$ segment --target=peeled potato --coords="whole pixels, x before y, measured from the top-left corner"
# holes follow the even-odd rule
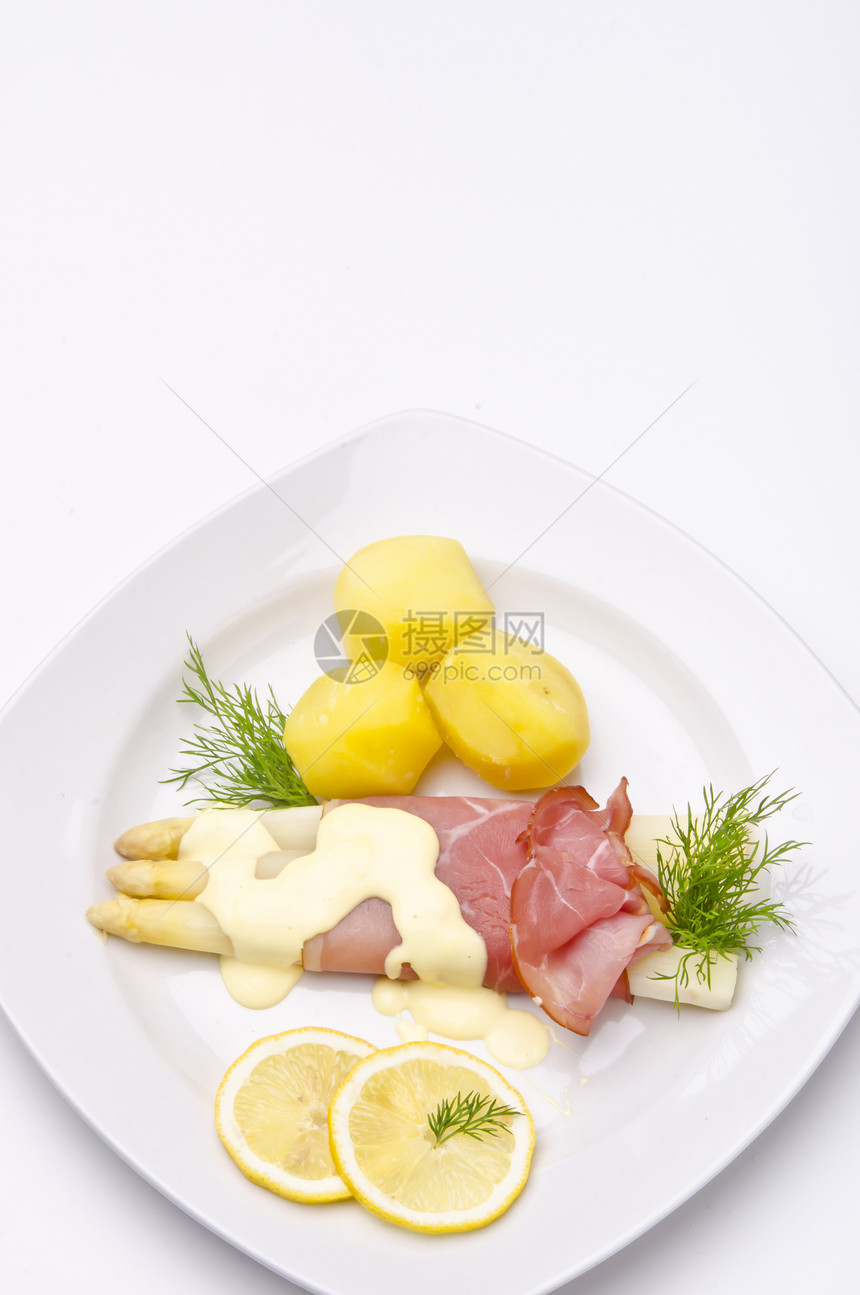
[[[285,724],[284,741],[291,758],[311,794],[324,799],[361,797],[386,794],[409,794],[429,761],[442,744],[417,681],[405,676],[401,666],[389,664],[362,682],[346,683],[324,674],[315,680],[292,709]]]
[[[380,623],[388,640],[388,660],[422,671],[429,663],[441,660],[448,650],[478,628],[486,628],[492,621],[494,606],[482,585],[462,545],[455,539],[422,535],[411,535],[380,540],[359,550],[342,569],[334,588],[334,607],[346,629],[345,612],[357,610],[372,614]],[[344,634],[345,653],[353,658],[359,654],[363,645]]]
[[[497,632],[492,650],[453,649],[435,670],[425,688],[425,696],[438,729],[447,745],[460,759],[493,786],[513,791],[546,787],[560,780],[580,761],[588,746],[590,737],[587,707],[580,687],[570,672],[549,654],[510,635]]]

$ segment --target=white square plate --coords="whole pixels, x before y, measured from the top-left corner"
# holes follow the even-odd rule
[[[117,1152],[182,1208],[255,1258],[299,1284],[334,1295],[400,1295],[406,1274],[413,1295],[492,1282],[496,1295],[540,1295],[586,1270],[662,1218],[738,1154],[796,1093],[838,1035],[857,1003],[860,912],[854,866],[844,844],[860,728],[856,709],[805,646],[750,589],[695,543],[623,494],[518,441],[443,415],[411,412],[386,419],[256,488],[172,544],[100,605],[6,708],[0,726],[0,766],[9,804],[0,935],[0,991],[10,1019],[58,1088]],[[776,768],[774,787],[802,790],[779,826],[785,835],[813,842],[775,884],[797,921],[797,934],[768,934],[762,954],[742,969],[737,1000],[729,1013],[683,1012],[656,1003],[610,1004],[589,1039],[564,1038],[540,1067],[511,1078],[526,1094],[538,1126],[538,1146],[528,1188],[507,1215],[484,1231],[438,1239],[399,1231],[349,1202],[312,1208],[280,1200],[246,1182],[223,1152],[212,1122],[213,1095],[226,1065],[256,1037],[303,1024],[323,1024],[393,1044],[393,1022],[374,1014],[363,978],[307,976],[282,1004],[262,1013],[247,1012],[228,999],[214,959],[100,940],[83,918],[88,904],[106,895],[112,841],[127,825],[181,810],[175,790],[161,786],[193,718],[176,704],[188,630],[200,644],[213,677],[272,686],[286,709],[314,677],[313,632],[331,609],[331,589],[339,562],[373,538],[418,531],[461,538],[502,612],[544,616],[546,646],[575,672],[589,701],[594,740],[576,775],[601,801],[624,773],[636,811],[656,814],[697,799],[704,783],[731,791]],[[451,759],[435,760],[418,790],[455,794],[481,785]],[[25,754],[40,742],[40,785],[30,782]]]

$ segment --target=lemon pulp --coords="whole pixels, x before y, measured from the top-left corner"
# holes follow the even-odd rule
[[[254,1182],[282,1196],[299,1201],[327,1201],[346,1198],[351,1194],[338,1174],[331,1157],[327,1119],[330,1099],[356,1061],[373,1050],[367,1042],[330,1030],[306,1028],[256,1041],[233,1065],[223,1079],[215,1102],[216,1125],[225,1147],[244,1174]]]
[[[431,1232],[461,1231],[483,1226],[507,1209],[525,1185],[534,1141],[534,1125],[521,1097],[494,1068],[467,1053],[442,1044],[418,1042],[379,1051],[357,1063],[335,1095],[328,1115],[335,1164],[354,1196],[374,1212],[391,1221],[416,1230]],[[427,1120],[444,1101],[474,1093],[517,1111],[502,1118],[491,1131],[485,1129],[481,1137],[460,1132],[440,1143]]]

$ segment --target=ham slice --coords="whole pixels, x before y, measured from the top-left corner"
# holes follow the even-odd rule
[[[587,1035],[596,1016],[610,995],[630,998],[625,968],[644,953],[672,944],[667,930],[654,919],[642,890],[642,884],[659,896],[660,888],[654,875],[634,862],[623,840],[632,815],[625,778],[602,808],[580,787],[554,789],[538,800],[523,836],[529,859],[516,878],[511,891],[511,935],[515,968],[522,984],[553,1020],[578,1034]]]
[[[436,831],[441,848],[435,874],[456,894],[465,920],[484,938],[488,956],[484,985],[503,992],[526,989],[554,1021],[579,1034],[587,1034],[596,1015],[609,997],[631,998],[625,969],[643,953],[672,944],[666,929],[654,919],[643,892],[643,886],[662,899],[656,877],[633,860],[623,840],[632,812],[624,779],[601,808],[582,787],[552,789],[534,803],[490,798],[398,796],[369,798],[362,803],[405,810],[423,817]],[[387,901],[368,898],[330,931],[314,937],[303,946],[303,963],[307,970],[383,974],[386,956],[400,941]]]
[[[529,802],[488,798],[392,796],[367,798],[363,803],[384,808],[399,808],[420,816],[435,829],[441,847],[435,874],[453,891],[459,902],[464,919],[484,938],[488,956],[484,985],[503,992],[523,989],[514,968],[510,938],[511,890],[515,879],[527,862],[525,834],[534,806]],[[363,902],[333,929],[308,941],[303,948],[303,964],[307,970],[383,973],[386,955],[400,941],[387,903],[375,898]],[[330,802],[328,810],[341,802]]]

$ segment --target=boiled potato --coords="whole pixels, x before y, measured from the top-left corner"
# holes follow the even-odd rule
[[[442,744],[416,679],[406,677],[401,666],[389,664],[370,678],[358,683],[341,682],[325,674],[315,680],[292,709],[285,723],[284,740],[288,753],[310,792],[321,799],[352,798],[388,794],[406,794],[412,791],[427,763]]]
[[[423,535],[411,535],[380,540],[359,550],[342,569],[334,589],[334,605],[346,632],[349,619],[344,613],[359,609],[378,619],[388,639],[388,659],[422,673],[428,664],[440,660],[450,648],[470,634],[491,626],[494,607],[460,542],[454,539]],[[347,633],[343,634],[346,654],[355,659],[363,646]]]
[[[567,669],[547,653],[512,636],[497,631],[491,651],[454,648],[434,671],[425,688],[425,697],[444,741],[465,764],[494,786],[512,791],[542,788],[558,782],[578,763],[589,745],[589,723],[585,701],[579,685]]]

